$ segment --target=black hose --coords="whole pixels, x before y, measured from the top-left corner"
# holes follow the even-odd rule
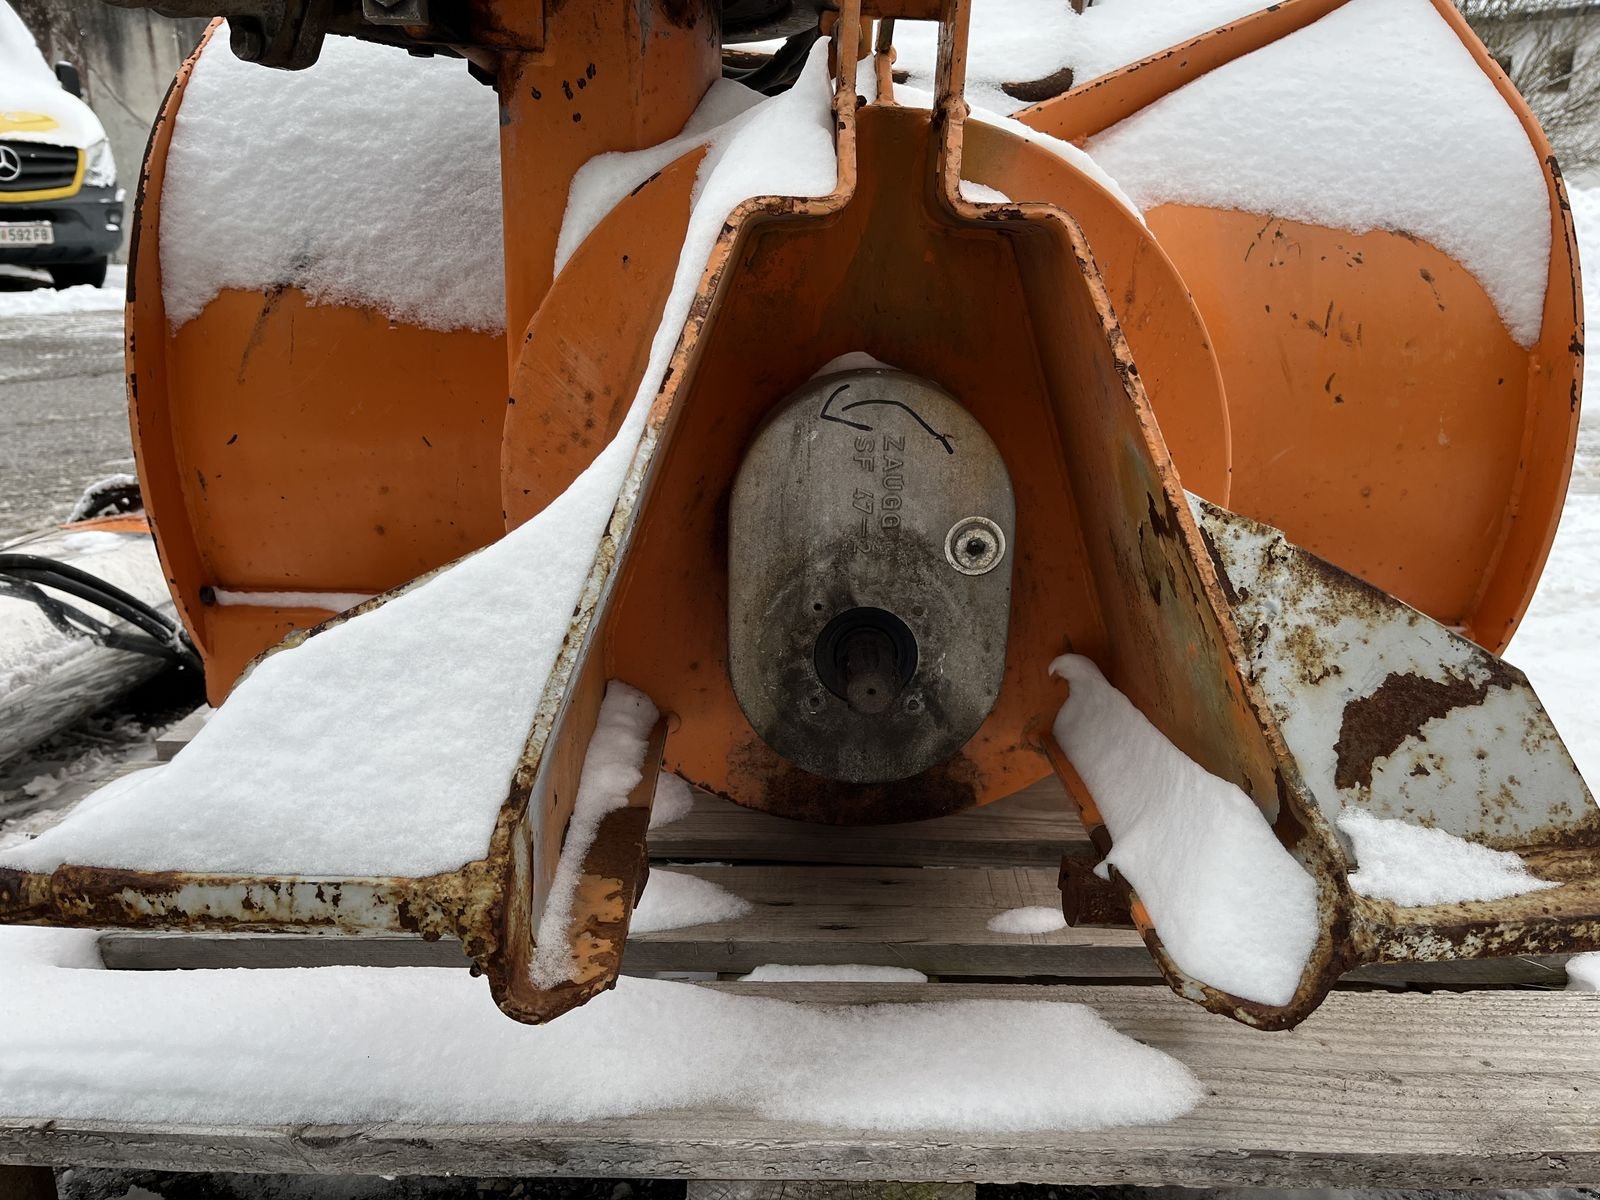
[[[165,658],[179,665],[199,667],[198,657],[178,624],[137,597],[74,566],[41,556],[21,553],[0,553],[0,580],[14,581],[17,586],[12,593],[40,605],[58,629],[73,618],[89,637],[111,647]],[[127,622],[146,635],[150,641],[127,637],[81,613],[68,613],[61,604],[38,589],[48,587],[86,601]]]
[[[765,62],[750,68],[738,68],[724,64],[722,77],[737,81],[765,95],[775,95],[788,89],[798,78],[807,62],[811,47],[821,36],[819,29],[810,29],[792,36]]]

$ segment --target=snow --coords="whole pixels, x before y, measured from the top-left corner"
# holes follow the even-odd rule
[[[0,0],[0,112],[8,115],[19,127],[6,130],[5,139],[67,145],[83,150],[107,137],[99,120],[86,103],[64,90],[43,58],[30,31],[5,0]]]
[[[990,931],[1005,934],[1031,935],[1055,932],[1067,928],[1067,923],[1061,909],[1043,906],[1025,906],[1004,911],[989,919],[986,926]]]
[[[56,290],[47,285],[30,290],[0,291],[0,317],[29,316],[46,316],[113,311],[123,308],[125,303],[126,269],[122,264],[112,264],[108,269],[105,285],[98,288],[82,285]]]
[[[1029,103],[1009,96],[1001,87],[1002,83],[1040,81],[1070,67],[1074,85],[1115,70],[1264,6],[1264,0],[1100,0],[1077,16],[1063,0],[974,0],[970,18],[966,92],[969,103],[1000,113],[1014,112]],[[934,87],[937,52],[937,27],[934,23],[899,21],[895,27],[896,70],[906,70],[911,88],[930,90]]]
[[[10,552],[34,554],[88,570],[99,579],[163,611],[171,612],[171,601],[153,541],[147,534],[134,532],[57,532],[12,543],[5,548]],[[43,609],[25,598],[0,595],[0,617],[6,634],[0,641],[0,708],[29,703],[27,689],[48,683],[55,674],[97,652],[93,640],[62,634]],[[71,598],[48,586],[45,592],[102,621],[114,619],[91,602]]]
[[[1358,231],[1395,229],[1426,240],[1462,264],[1482,285],[1514,338],[1530,347],[1539,335],[1550,250],[1549,198],[1538,159],[1518,119],[1429,0],[1353,0],[1306,28],[1209,73],[1092,139],[1086,148],[1146,213],[1163,202],[1242,210]]]
[[[500,1014],[480,981],[457,969],[349,967],[161,972],[69,970],[50,963],[82,964],[86,944],[58,931],[0,931],[0,1115],[215,1125],[398,1122],[429,1124],[592,1121],[688,1106],[860,1130],[932,1129],[959,1132],[1090,1129],[1175,1119],[1201,1100],[1202,1086],[1178,1060],[1118,1033],[1086,1006],[1042,1001],[987,1001],[849,1006],[810,1006],[626,976],[611,990],[547,1026],[519,1025]],[[118,1022],[109,1036],[106,1013],[160,1013],[160,1020]]]
[[[968,120],[1001,129],[1033,145],[1041,147],[1083,172],[1133,215],[1143,220],[1140,210],[1119,183],[1090,155],[1078,146],[1035,129],[997,111],[971,103]],[[913,86],[896,84],[894,91],[894,102],[903,107],[932,108],[933,93]],[[989,202],[1008,202],[1012,199],[993,189],[975,181],[962,180],[963,194],[968,187],[982,189],[982,193],[1000,199]],[[876,97],[876,78],[871,72],[864,72],[861,78],[863,95],[870,102]]]
[[[605,153],[590,159],[573,177],[557,245],[554,268],[558,274],[585,238],[623,198],[658,172],[697,147],[730,135],[744,124],[748,114],[764,99],[761,94],[733,80],[716,79],[678,136],[664,143],[636,151]]]
[[[1600,953],[1588,953],[1571,956],[1565,966],[1567,977],[1566,991],[1600,992]]]
[[[98,948],[100,933],[96,930],[41,928],[22,926],[8,926],[0,930],[0,962],[8,973],[11,969],[50,968],[73,970],[98,970],[104,967]]]
[[[577,793],[555,873],[535,937],[536,947],[528,974],[538,987],[551,988],[573,977],[578,965],[573,960],[569,935],[574,900],[583,871],[583,864],[605,816],[627,806],[629,794],[641,781],[650,732],[660,714],[647,695],[614,680],[608,684],[584,760]]]
[[[89,557],[116,549],[125,543],[117,533],[101,530],[90,530],[65,534],[61,542],[63,548],[79,556]]]
[[[662,772],[658,777],[648,828],[653,830],[675,822],[689,815],[694,805],[694,793],[690,786],[678,776]]]
[[[1075,82],[1082,83],[1135,62],[1268,6],[1265,0],[1098,0],[1075,21],[1065,60],[1073,69]]]
[[[852,351],[839,355],[821,366],[810,378],[815,379],[849,371],[870,369],[899,370],[898,368],[882,361],[863,351]]]
[[[5,0],[0,0],[0,76],[18,84],[25,83],[33,87],[59,89],[59,84],[44,59],[31,32]]]
[[[763,964],[741,977],[741,982],[854,982],[927,983],[929,978],[923,972],[904,967],[851,964],[829,964],[807,965]]]
[[[257,606],[291,608],[312,608],[338,613],[357,606],[374,598],[370,593],[274,591],[241,591],[215,588],[213,595],[215,603],[220,606]]]
[[[773,194],[819,197],[832,191],[836,174],[825,45],[819,45],[794,88],[765,102],[702,165],[688,235],[639,390],[618,434],[576,481],[540,514],[486,549],[387,597],[384,603],[258,663],[191,743],[158,774],[22,846],[0,852],[0,865],[45,872],[66,861],[134,869],[342,876],[436,874],[482,857],[583,587],[716,237],[732,208],[750,197]]]
[[[113,496],[139,487],[139,481],[135,475],[123,472],[102,477],[92,482],[84,488],[66,520],[68,524],[88,519],[97,514]],[[67,289],[68,294],[81,289]]]
[[[432,329],[502,330],[505,323],[497,105],[494,92],[470,78],[464,62],[449,58],[412,58],[402,51],[346,38],[329,38],[313,68],[293,72],[269,70],[235,59],[224,28],[213,35],[191,76],[170,144],[161,213],[161,266],[168,319],[175,328],[194,318],[224,288],[261,291],[281,284],[299,287],[316,303],[373,307],[394,319]]]
[[[964,179],[960,181],[959,189],[961,197],[969,202],[979,204],[1003,204],[1011,202],[1011,198],[996,189],[980,183]]]
[[[1379,818],[1358,809],[1345,808],[1337,819],[1338,828],[1351,839],[1359,868],[1348,875],[1350,886],[1359,894],[1409,907],[1469,901],[1487,901],[1555,887],[1558,883],[1536,879],[1515,852],[1495,850],[1441,830],[1394,819]]]
[[[1557,536],[1536,594],[1505,656],[1526,673],[1591,788],[1600,786],[1600,706],[1595,705],[1593,681],[1600,661],[1600,628],[1592,618],[1600,598],[1600,406],[1586,395],[1570,487]],[[1568,194],[1584,269],[1583,291],[1590,328],[1600,323],[1600,200],[1600,189],[1572,189]]]
[[[1319,933],[1315,882],[1277,840],[1263,815],[1238,787],[1207,772],[1171,744],[1085,657],[1069,655],[1056,659],[1050,670],[1070,683],[1070,695],[1054,724],[1054,736],[1081,776],[1104,819],[1114,846],[1106,862],[1126,877],[1145,906],[1172,961],[1189,976],[1238,997],[1279,1006],[1292,999]]]
[[[630,933],[649,933],[736,920],[749,914],[755,908],[751,903],[712,881],[674,871],[652,868],[646,887],[630,923]]]

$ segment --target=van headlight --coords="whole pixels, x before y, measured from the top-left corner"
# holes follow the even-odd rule
[[[102,187],[110,186],[115,183],[116,169],[112,151],[108,140],[103,139],[90,146],[86,152],[86,163],[84,181],[87,186]]]

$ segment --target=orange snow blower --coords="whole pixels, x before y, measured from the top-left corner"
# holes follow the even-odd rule
[[[1583,331],[1570,215],[1554,157],[1528,109],[1447,0],[1400,0],[1498,130],[1532,254],[1501,264],[1472,230],[1430,241],[1398,179],[1392,216],[1289,202],[1266,162],[1258,203],[1221,200],[1198,184],[1133,206],[1113,165],[1140,121],[1150,137],[1271,55],[1362,24],[1362,0],[1288,0],[994,121],[968,114],[968,0],[843,0],[836,10],[774,5],[761,32],[793,35],[745,81],[782,93],[819,34],[828,43],[833,189],[738,200],[697,243],[699,192],[724,144],[685,135],[569,247],[561,235],[585,163],[677,139],[722,71],[722,13],[711,0],[225,2],[232,53],[268,67],[307,68],[330,33],[461,58],[498,99],[506,334],[413,321],[349,296],[329,300],[285,275],[260,288],[224,286],[181,323],[168,312],[175,259],[163,216],[186,202],[169,153],[201,96],[186,63],[155,128],[142,181],[129,290],[129,389],[141,479],[171,588],[219,703],[256,656],[362,617],[320,597],[387,594],[543,513],[620,433],[633,455],[548,679],[485,853],[452,872],[409,877],[213,873],[69,862],[50,871],[0,868],[0,913],[10,920],[186,928],[406,931],[460,938],[513,1018],[544,1021],[611,985],[644,874],[644,823],[658,767],[742,804],[801,820],[850,823],[920,820],[998,799],[1056,771],[1111,866],[1109,882],[1069,869],[1069,891],[1111,889],[1178,991],[1216,1010],[1269,1029],[1299,1022],[1345,969],[1367,962],[1552,952],[1600,946],[1600,816],[1526,679],[1498,658],[1532,595],[1560,513],[1575,443]],[[1283,994],[1245,993],[1199,967],[1176,938],[1167,873],[1117,856],[1140,837],[1131,803],[1050,731],[1069,689],[1046,668],[1067,653],[1087,658],[1182,755],[1249,800],[1306,883],[1313,916],[1297,979]],[[530,969],[608,678],[645,692],[664,713],[630,804],[605,817],[582,863],[564,943],[572,971],[555,985]],[[1357,857],[1337,821],[1351,810],[1518,853],[1543,890],[1407,905],[1351,887]],[[896,91],[895,28],[937,21],[941,38],[931,103]]]

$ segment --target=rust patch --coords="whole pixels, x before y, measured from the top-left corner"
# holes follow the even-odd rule
[[[1071,67],[1065,67],[1037,80],[1000,83],[1001,90],[1014,99],[1029,103],[1045,101],[1070,90],[1073,86],[1074,73]],[[905,82],[897,78],[896,82]]]
[[[808,773],[780,758],[754,735],[730,753],[733,780],[738,784],[726,799],[787,818],[832,825],[866,825],[900,823],[947,815],[973,806],[982,792],[982,779],[974,763],[963,753],[907,779],[871,784],[853,784],[830,780]]]
[[[1409,737],[1420,737],[1423,724],[1459,709],[1483,704],[1491,686],[1510,687],[1502,668],[1493,668],[1483,682],[1476,684],[1452,675],[1442,682],[1412,673],[1391,673],[1372,694],[1353,701],[1345,707],[1339,738],[1334,747],[1336,758],[1335,785],[1339,790],[1371,786],[1374,762],[1393,753]]]

